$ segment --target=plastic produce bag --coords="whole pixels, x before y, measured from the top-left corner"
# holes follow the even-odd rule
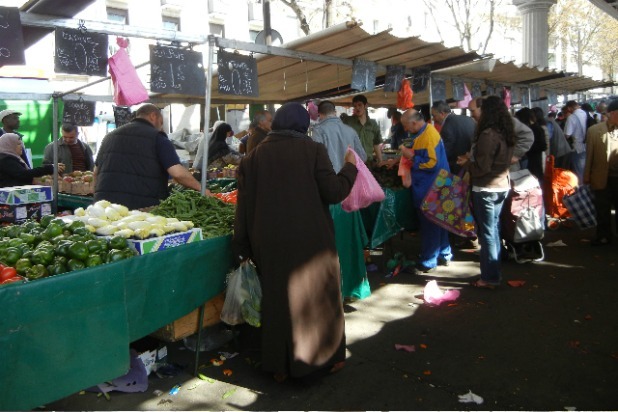
[[[262,293],[258,276],[255,268],[249,261],[245,261],[233,272],[228,277],[228,282],[226,292],[226,296],[220,317],[222,321],[230,325],[236,325],[246,322],[255,327],[260,327],[261,318],[260,314]]]
[[[349,195],[343,200],[342,205],[343,210],[350,212],[364,208],[375,202],[379,202],[384,200],[385,196],[384,192],[363,161],[350,147],[348,150],[355,154],[356,162],[356,166],[358,171],[356,179]]]

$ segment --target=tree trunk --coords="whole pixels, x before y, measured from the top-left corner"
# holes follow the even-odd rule
[[[299,5],[296,0],[279,0],[292,9],[297,17],[300,23],[300,27],[305,35],[310,35],[310,28],[305,15],[302,9]]]

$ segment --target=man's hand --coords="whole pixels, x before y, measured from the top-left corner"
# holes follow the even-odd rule
[[[469,154],[465,154],[457,157],[456,162],[457,165],[462,166],[466,164],[469,160],[470,159],[470,155]]]
[[[61,174],[65,171],[66,167],[65,164],[61,163],[58,163],[58,173]]]

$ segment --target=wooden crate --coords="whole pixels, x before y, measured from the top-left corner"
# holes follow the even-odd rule
[[[195,334],[198,330],[199,312],[197,309],[158,330],[150,335],[167,342],[174,342],[186,337]],[[203,327],[214,325],[220,322],[220,316],[224,301],[224,293],[221,293],[205,303]]]

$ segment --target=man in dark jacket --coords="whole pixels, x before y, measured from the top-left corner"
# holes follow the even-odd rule
[[[459,173],[461,167],[456,164],[457,157],[466,153],[470,150],[476,126],[475,121],[471,118],[466,116],[451,114],[451,109],[447,103],[443,101],[435,101],[431,109],[432,116],[435,122],[441,125],[440,134],[442,140],[444,144],[449,165],[451,172],[455,174]]]
[[[78,130],[75,125],[66,123],[61,127],[61,137],[58,142],[58,162],[65,164],[65,173],[70,173],[74,171],[92,171],[94,167],[93,153],[89,145],[86,144],[78,139]],[[53,149],[54,143],[52,142],[45,147],[44,153],[43,164],[53,164]]]
[[[106,200],[123,205],[131,209],[145,208],[156,205],[168,196],[168,176],[172,177],[181,185],[199,191],[201,187],[199,182],[180,164],[180,160],[173,146],[162,129],[163,119],[160,109],[150,103],[139,108],[133,121],[111,132],[104,139],[95,162],[95,200]]]

